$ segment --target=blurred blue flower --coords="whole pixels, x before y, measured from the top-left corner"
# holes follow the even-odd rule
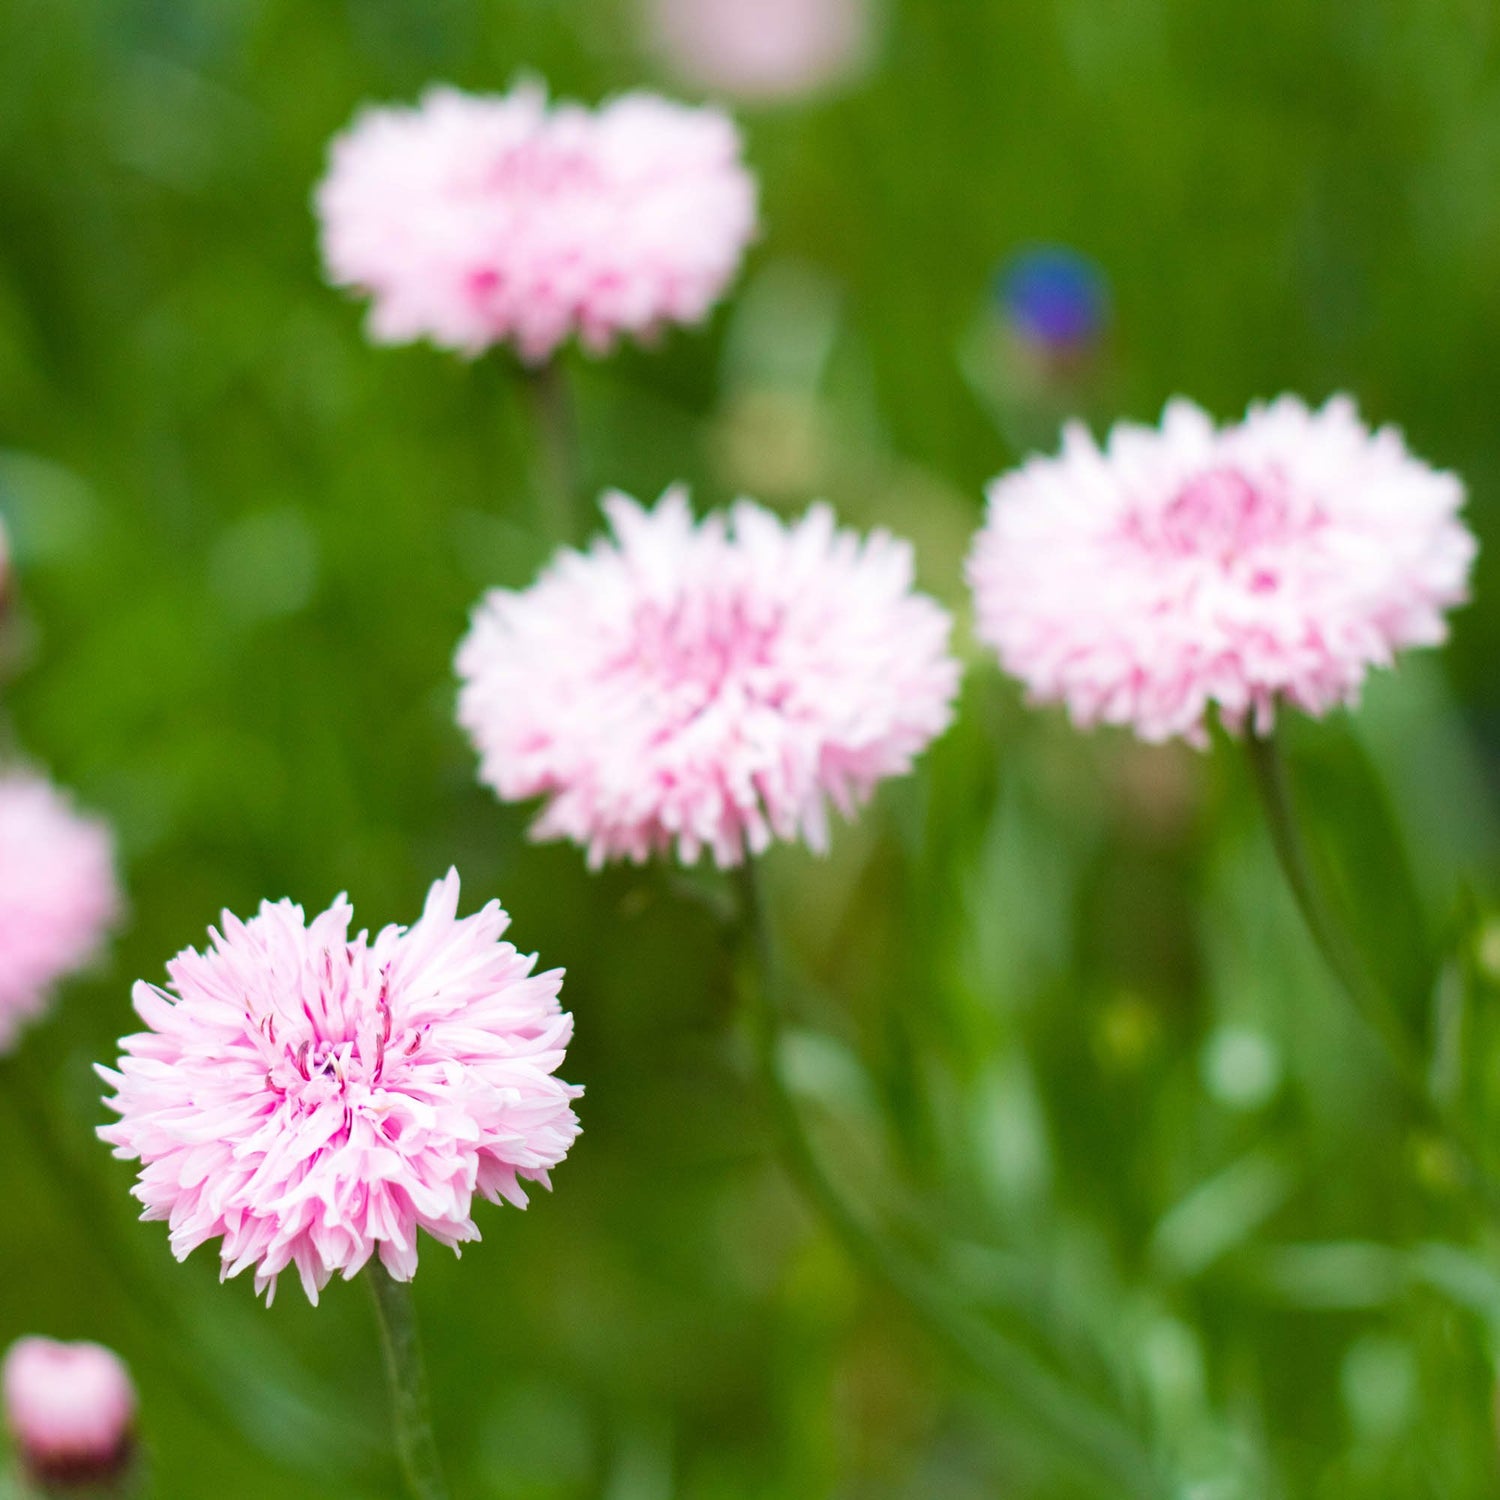
[[[1053,448],[1065,420],[1110,410],[1114,369],[1110,288],[1103,268],[1086,256],[1066,246],[1036,244],[1011,252],[996,268],[958,353],[965,375],[1005,438],[1019,452]]]
[[[1040,246],[1017,253],[1002,268],[996,279],[996,300],[1015,332],[1028,342],[1054,353],[1076,353],[1097,341],[1108,320],[1108,286],[1102,270],[1088,257],[1066,247]]]

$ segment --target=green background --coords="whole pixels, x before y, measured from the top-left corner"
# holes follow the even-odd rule
[[[970,671],[957,727],[818,858],[788,847],[767,861],[774,916],[803,978],[785,1065],[838,1180],[975,1307],[1156,1443],[1197,1500],[1494,1496],[1500,1247],[1324,976],[1279,883],[1236,748],[1150,750],[1028,710],[971,643],[960,566],[989,479],[1070,407],[1151,420],[1174,392],[1231,418],[1253,397],[1346,391],[1471,487],[1470,523],[1487,543],[1500,491],[1500,15],[1485,1],[897,0],[870,76],[820,101],[743,112],[749,159],[763,182],[763,231],[739,288],[708,327],[600,362],[568,357],[586,492],[614,483],[646,498],[685,478],[704,508],[746,490],[791,510],[826,494],[852,525],[886,525],[916,540],[924,584],[954,607]],[[362,1287],[336,1284],[313,1310],[290,1280],[267,1312],[244,1279],[220,1288],[211,1250],[177,1267],[161,1226],[133,1222],[129,1171],[90,1136],[104,1117],[91,1067],[131,1025],[127,991],[218,917],[287,894],[316,909],[347,888],[363,925],[413,918],[429,882],[456,863],[471,907],[498,894],[521,947],[566,968],[585,1136],[527,1214],[480,1207],[483,1241],[458,1260],[428,1244],[416,1287],[455,1492],[507,1500],[959,1500],[1082,1494],[1047,1432],[938,1352],[899,1304],[855,1268],[778,1171],[753,1088],[716,882],[657,868],[588,875],[576,850],[527,844],[528,810],[495,803],[453,721],[452,651],[484,586],[527,583],[548,553],[526,387],[508,361],[369,347],[358,307],[321,285],[309,199],[329,138],[364,100],[411,100],[434,78],[492,91],[529,72],[586,101],[662,78],[629,5],[583,0],[0,0],[0,503],[18,575],[4,702],[18,744],[117,826],[131,914],[96,973],[72,983],[6,1066],[0,1112],[0,1344],[27,1332],[105,1340],[138,1377],[149,1495],[306,1500],[396,1493],[371,1311]],[[1456,1062],[1454,1091],[1484,1138],[1500,1129],[1500,926],[1492,923],[1500,612],[1489,550],[1449,646],[1373,683],[1361,712],[1296,730],[1298,786],[1383,976]],[[1109,344],[1087,377],[1029,402],[996,393],[995,266],[1030,242],[1066,242],[1098,260],[1114,290]]]

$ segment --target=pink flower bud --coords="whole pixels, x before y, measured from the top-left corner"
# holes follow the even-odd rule
[[[99,1484],[119,1475],[130,1460],[137,1395],[125,1365],[111,1350],[91,1342],[64,1343],[41,1337],[26,1337],[11,1345],[0,1373],[6,1422],[28,1475],[46,1485]]]

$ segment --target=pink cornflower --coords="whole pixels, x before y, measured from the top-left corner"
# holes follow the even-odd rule
[[[41,1337],[24,1337],[10,1346],[0,1372],[6,1422],[27,1475],[43,1486],[98,1485],[116,1478],[127,1465],[133,1443],[136,1395],[128,1370],[116,1354],[97,1343],[85,1342],[64,1343]]]
[[[581,1091],[556,1079],[573,1026],[558,1004],[561,970],[532,975],[534,961],[500,940],[509,920],[496,901],[466,919],[456,918],[460,879],[453,871],[433,885],[417,924],[349,936],[352,910],[344,896],[310,922],[292,902],[267,903],[246,923],[226,912],[207,953],[187,949],[168,965],[172,995],[144,982],[134,986],[134,1006],[150,1030],[125,1038],[118,1071],[98,1070],[117,1093],[105,1102],[122,1117],[99,1131],[118,1156],[143,1163],[135,1194],[145,1206],[144,1219],[167,1219],[177,1257],[218,1236],[224,1278],[254,1265],[256,1290],[273,1294],[279,1272],[294,1264],[312,1303],[335,1271],[352,1278],[374,1254],[398,1281],[415,1274],[418,1228],[451,1247],[479,1237],[470,1215],[473,1194],[525,1207],[522,1179],[549,1185],[548,1171],[564,1158],[579,1129],[570,1103]]]
[[[619,856],[638,861],[673,847],[690,864],[706,849],[725,868],[779,839],[802,837],[817,850],[827,845],[827,800],[848,815],[882,778],[908,771],[913,759],[948,723],[959,671],[946,652],[949,618],[936,603],[912,591],[912,549],[881,531],[864,540],[839,528],[825,504],[789,525],[748,500],[695,525],[685,492],[674,488],[650,512],[620,493],[602,501],[614,534],[583,552],[563,551],[535,585],[522,593],[496,589],[482,601],[458,654],[459,718],[481,752],[481,776],[504,799],[547,798],[533,832],[537,838],[568,838],[585,847],[592,867]]]
[[[13,1046],[20,1026],[44,1010],[52,987],[65,976],[87,966],[119,912],[111,832],[102,821],[79,814],[64,795],[37,773],[14,769],[0,774],[0,1053]]]
[[[813,93],[857,71],[869,55],[872,29],[871,0],[709,0],[643,0],[647,24],[655,43],[671,68],[687,83],[747,99],[778,100]]]
[[[756,226],[756,186],[742,162],[740,137],[733,121],[716,109],[687,107],[647,93],[626,94],[592,110],[568,102],[551,107],[539,86],[523,85],[504,96],[474,96],[443,87],[430,89],[417,107],[366,109],[331,146],[329,171],[315,193],[328,279],[371,298],[369,333],[379,343],[422,340],[472,356],[495,344],[512,343],[525,361],[539,363],[575,334],[593,351],[607,351],[622,335],[647,340],[665,325],[700,322],[734,277]]]
[[[1119,423],[1101,450],[1080,425],[1068,428],[1059,457],[1033,459],[991,486],[988,519],[975,541],[968,565],[982,635],[1037,702],[1063,702],[1078,725],[1124,724],[1150,742],[1179,736],[1204,745],[1210,704],[1230,732],[1269,731],[1279,703],[1316,715],[1356,700],[1368,669],[1389,664],[1401,648],[1437,644],[1446,637],[1445,611],[1464,600],[1476,542],[1457,516],[1465,496],[1460,481],[1413,458],[1395,428],[1366,429],[1348,397],[1336,397],[1317,411],[1286,395],[1222,431],[1194,404],[1174,400],[1157,429]]]

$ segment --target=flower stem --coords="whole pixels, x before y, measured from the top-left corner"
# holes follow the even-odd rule
[[[563,370],[556,357],[523,374],[533,414],[538,448],[538,486],[539,514],[543,526],[555,542],[566,544],[576,541],[579,478],[577,424],[571,393]]]
[[[1309,933],[1328,968],[1358,1014],[1380,1042],[1388,1061],[1427,1123],[1447,1140],[1465,1180],[1483,1201],[1491,1216],[1500,1218],[1500,1185],[1483,1164],[1483,1154],[1461,1121],[1434,1094],[1419,1054],[1389,995],[1372,974],[1342,918],[1321,885],[1295,809],[1285,759],[1273,732],[1263,735],[1250,732],[1246,737],[1249,762],[1281,870]]]
[[[1251,769],[1281,870],[1309,933],[1331,973],[1367,1025],[1379,1037],[1399,1071],[1408,1076],[1421,1071],[1414,1066],[1408,1036],[1384,991],[1374,981],[1355,943],[1320,884],[1295,811],[1285,759],[1274,733],[1262,735],[1250,732],[1246,740]]]
[[[751,998],[758,1074],[784,1166],[846,1253],[868,1274],[884,1283],[906,1306],[928,1334],[956,1360],[993,1385],[1009,1405],[1047,1429],[1077,1464],[1092,1493],[1105,1496],[1163,1497],[1170,1489],[1148,1448],[1126,1424],[1049,1369],[1032,1352],[973,1316],[941,1279],[871,1229],[841,1193],[818,1159],[780,1066],[781,988],[777,952],[752,862],[747,860],[738,873],[743,925],[756,969]]]
[[[393,1279],[376,1257],[367,1264],[366,1279],[372,1291],[391,1397],[397,1450],[402,1471],[413,1500],[447,1500],[448,1494],[432,1428],[426,1377],[410,1284]]]

